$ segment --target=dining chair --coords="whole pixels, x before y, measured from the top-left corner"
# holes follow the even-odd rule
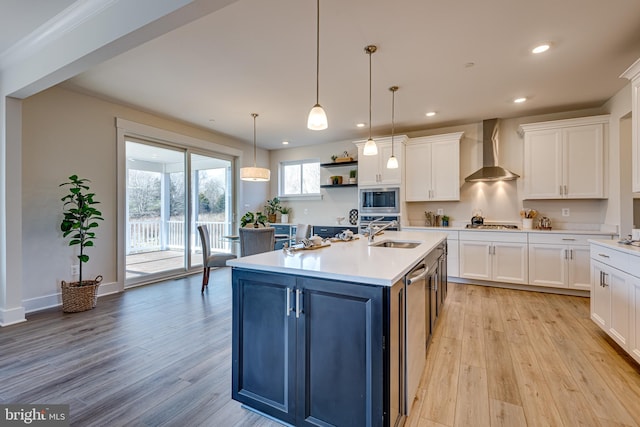
[[[226,261],[237,257],[233,254],[221,252],[211,252],[210,238],[208,230],[205,226],[201,225],[197,227],[199,234],[202,248],[203,262],[203,277],[201,293],[203,293],[206,286],[208,285],[210,269],[224,267],[226,266]]]
[[[296,228],[295,243],[299,243],[302,239],[307,239],[310,237],[311,233],[311,228],[310,224],[297,224]]]
[[[264,228],[239,228],[240,248],[240,253],[242,257],[265,252],[273,251],[275,248],[275,227],[266,227]]]

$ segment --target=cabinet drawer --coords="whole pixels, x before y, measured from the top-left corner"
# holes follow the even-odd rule
[[[624,271],[629,271],[630,262],[629,261],[629,255],[625,253],[599,245],[592,244],[590,252],[591,259],[599,261],[614,268]]]
[[[313,230],[312,234],[317,235],[323,238],[333,237],[345,230],[350,230],[354,233],[358,233],[358,228],[353,226],[313,226]]]
[[[479,231],[459,231],[459,240],[473,241],[498,242],[527,243],[527,233],[519,231],[515,232]]]
[[[275,228],[275,234],[285,234],[290,235],[290,230],[291,226],[289,225],[285,225],[271,224],[271,226]]]
[[[531,232],[529,235],[529,243],[542,243],[551,244],[574,245],[583,245],[588,246],[589,244],[588,240],[593,239],[606,239],[610,237],[610,235],[591,234],[578,234],[550,233],[548,234],[544,232]]]
[[[412,228],[403,228],[403,230],[407,230],[423,232],[432,233],[447,233],[447,241],[455,241],[459,240],[459,230],[453,230],[442,227],[443,228],[416,228],[410,227]]]

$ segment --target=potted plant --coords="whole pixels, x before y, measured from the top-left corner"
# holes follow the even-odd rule
[[[267,221],[267,217],[260,212],[256,212],[255,214],[251,212],[246,212],[241,219],[241,227],[245,227],[249,225],[254,228],[259,228],[260,226],[265,227]]]
[[[282,205],[281,207],[280,201],[278,197],[274,197],[273,199],[267,201],[264,207],[268,218],[269,223],[276,223],[276,217],[277,213],[281,211]]]
[[[443,228],[444,227],[448,227],[449,225],[449,216],[445,215],[444,214],[441,218]]]
[[[357,171],[356,169],[352,169],[349,173],[349,184],[356,184],[356,177]]]
[[[280,210],[281,214],[281,223],[285,223],[285,224],[289,222],[289,214],[290,214],[292,209],[290,207],[282,206]]]
[[[61,198],[63,205],[63,218],[60,228],[65,238],[70,236],[69,246],[79,246],[79,281],[69,283],[62,281],[63,312],[76,312],[88,310],[94,308],[97,302],[97,289],[103,277],[98,275],[94,280],[83,280],[83,264],[89,261],[89,257],[85,252],[85,248],[94,246],[95,230],[99,225],[97,221],[103,220],[101,212],[93,206],[100,203],[94,199],[95,194],[90,191],[89,180],[72,175],[67,182],[60,184],[60,187],[67,187],[70,193]]]

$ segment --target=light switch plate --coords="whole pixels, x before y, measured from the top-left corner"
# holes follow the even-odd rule
[[[568,208],[563,208],[562,211],[562,216],[565,217],[569,217],[570,215],[570,209]]]
[[[443,209],[437,209],[437,215],[443,215],[444,213]]]

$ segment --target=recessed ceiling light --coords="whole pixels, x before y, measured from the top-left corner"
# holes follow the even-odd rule
[[[436,115],[436,112],[432,112],[434,111],[426,113],[427,118],[428,117],[432,117]]]
[[[366,126],[366,124],[364,123],[358,123],[355,125],[359,128],[362,128]]]
[[[550,45],[546,43],[544,44],[539,45],[532,49],[532,53],[537,54],[545,52],[550,49]]]
[[[528,99],[525,97],[518,97],[520,98],[516,98],[512,101],[515,103],[523,103]]]
[[[282,145],[287,145],[290,143],[287,141],[282,141]]]

